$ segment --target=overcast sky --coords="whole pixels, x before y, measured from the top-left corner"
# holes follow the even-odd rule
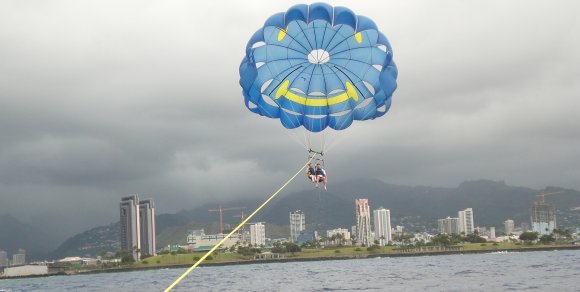
[[[238,69],[247,41],[269,16],[301,1],[10,1],[0,1],[0,211],[64,236],[118,220],[118,204],[121,197],[132,193],[154,198],[158,213],[170,213],[209,202],[221,203],[237,196],[265,197],[298,169],[307,157],[299,142],[305,131],[286,131],[279,121],[251,114],[243,105]],[[373,19],[390,41],[399,70],[398,85],[389,114],[374,121],[358,122],[345,131],[327,133],[334,146],[326,156],[330,183],[364,176],[376,177],[388,183],[410,185],[455,186],[466,180],[485,178],[540,189],[548,185],[580,189],[580,26],[579,1],[379,1],[332,1],[331,5],[342,5]],[[303,178],[292,185],[288,191],[311,187]]]

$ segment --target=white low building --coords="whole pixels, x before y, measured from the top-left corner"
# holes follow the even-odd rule
[[[67,263],[81,265],[86,265],[84,266],[93,265],[97,265],[99,261],[98,259],[89,258],[73,257],[66,257],[57,261],[60,263]]]
[[[216,234],[210,235],[205,233],[203,229],[198,230],[191,230],[187,237],[187,241],[188,245],[192,248],[197,248],[209,246],[214,246],[225,238],[228,234]],[[233,234],[221,244],[223,248],[228,248],[234,245],[240,241],[239,234]]]
[[[512,235],[514,234],[510,235],[495,237],[494,239],[490,239],[490,241],[497,242],[518,242],[519,240],[519,235]]]
[[[43,275],[48,274],[48,266],[42,265],[24,265],[22,266],[8,267],[4,269],[4,273],[3,276],[6,277],[15,277],[24,276],[39,275]]]
[[[430,242],[433,236],[433,235],[430,234],[426,232],[420,232],[414,234],[414,241],[417,242],[423,241],[424,242]]]
[[[351,236],[351,234],[348,229],[342,228],[335,228],[337,229],[327,230],[327,238],[329,238],[333,236],[334,235],[342,235],[342,238],[346,240],[350,240]]]

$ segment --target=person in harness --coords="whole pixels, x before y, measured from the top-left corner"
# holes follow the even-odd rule
[[[311,181],[313,183],[315,183],[317,179],[315,169],[313,165],[312,164],[308,164],[308,166],[306,170],[307,176]]]
[[[324,187],[325,191],[327,189],[326,184],[327,186],[327,177],[326,172],[320,164],[321,163],[317,163],[315,171],[316,177],[316,187],[318,187],[319,183],[322,183]]]

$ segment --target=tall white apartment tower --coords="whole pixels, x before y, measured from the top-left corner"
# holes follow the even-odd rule
[[[152,199],[147,199],[139,201],[139,208],[140,230],[140,238],[141,254],[152,256],[156,255],[156,244],[155,221],[155,212],[154,203]]]
[[[121,233],[120,231],[121,250],[132,252],[134,260],[139,260],[140,258],[141,241],[140,243],[140,228],[139,205],[139,199],[137,195],[130,195],[132,196],[123,197],[120,204],[120,221]]]
[[[8,256],[7,252],[0,249],[0,268],[3,267],[8,267]]]
[[[374,227],[375,239],[379,241],[379,246],[383,246],[389,242],[392,241],[391,226],[390,214],[390,210],[381,207],[373,211],[373,223]]]
[[[262,222],[258,222],[253,224],[250,226],[250,243],[254,246],[260,246],[265,245],[265,227],[263,223]]]
[[[16,266],[23,265],[26,263],[26,251],[23,249],[18,249],[17,253],[13,254],[12,258],[12,266]]]
[[[368,203],[368,199],[360,198],[362,199],[355,199],[356,210],[357,226],[357,239],[360,244],[368,246],[372,243],[371,239],[370,220],[370,212]]]
[[[504,222],[504,231],[506,235],[512,234],[514,230],[514,225],[515,225],[513,220],[509,219],[505,221]]]
[[[296,242],[299,235],[301,231],[305,230],[305,214],[300,210],[296,210],[295,212],[291,212],[290,215],[290,241],[292,242]]]
[[[460,234],[462,232],[467,235],[468,234],[472,234],[474,231],[474,221],[473,210],[472,208],[468,208],[466,209],[458,212],[459,224],[459,230]]]
[[[441,234],[458,234],[460,233],[459,229],[459,218],[452,218],[448,216],[447,218],[443,219],[438,219],[438,232]]]

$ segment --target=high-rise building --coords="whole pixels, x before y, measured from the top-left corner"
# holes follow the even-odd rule
[[[156,255],[155,211],[154,210],[154,203],[152,199],[148,199],[140,201],[138,195],[130,195],[132,196],[123,197],[120,203],[120,228],[121,250],[128,251],[132,253],[134,259],[139,261],[141,254]]]
[[[522,232],[526,232],[530,230],[530,227],[528,223],[524,222],[522,222],[520,226],[521,226]]]
[[[459,233],[470,234],[474,233],[474,221],[473,210],[472,208],[468,208],[466,209],[458,212],[459,224]]]
[[[386,245],[388,242],[392,241],[391,228],[390,210],[381,207],[373,211],[373,221],[375,236],[375,240],[379,240],[379,245],[382,246]]]
[[[9,265],[7,252],[3,250],[0,249],[0,267],[7,267]]]
[[[355,199],[356,208],[357,228],[357,239],[359,244],[368,246],[372,243],[371,239],[370,218],[370,211],[368,203],[368,199],[361,198],[359,199]]]
[[[26,263],[26,254],[25,250],[21,249],[18,249],[17,253],[13,254],[12,261],[12,266],[16,266],[23,265]]]
[[[496,237],[495,231],[495,227],[490,227],[489,230],[489,238],[491,239],[495,239]]]
[[[305,214],[300,210],[296,210],[295,212],[291,212],[290,215],[290,241],[292,242],[296,242],[299,235],[301,231],[305,230]]]
[[[438,219],[438,232],[442,234],[459,234],[459,218],[454,218],[448,217],[444,219]]]
[[[515,225],[513,220],[509,219],[505,221],[504,222],[504,231],[506,235],[512,234],[514,231],[514,229]]]
[[[132,196],[123,197],[120,204],[120,226],[121,230],[120,234],[121,250],[128,251],[132,253],[134,260],[140,260],[140,251],[141,247],[140,236],[139,200],[138,195],[130,195]]]
[[[534,203],[531,209],[531,223],[532,231],[539,233],[541,235],[547,235],[551,234],[553,230],[557,228],[556,223],[555,209],[554,209],[553,205],[547,204],[542,200],[534,202]]]
[[[262,222],[258,222],[253,224],[250,226],[250,243],[254,246],[261,246],[265,245],[265,227]]]
[[[153,199],[139,200],[140,239],[141,253],[144,255],[149,255],[151,256],[156,255],[156,242],[155,219],[155,211]]]

